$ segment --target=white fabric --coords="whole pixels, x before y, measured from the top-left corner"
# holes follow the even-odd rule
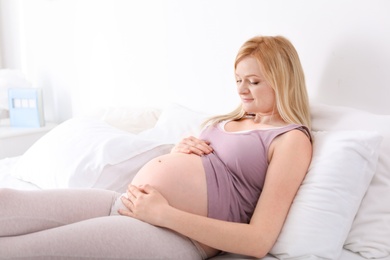
[[[222,254],[215,257],[210,258],[209,260],[241,260],[248,259],[255,260],[253,259],[258,259],[260,258],[255,258],[247,256],[229,253],[225,253],[227,254]],[[368,260],[357,254],[353,253],[349,250],[343,249],[340,258],[336,260]],[[325,260],[314,256],[304,256],[306,257],[299,258],[299,260]],[[260,259],[262,260],[272,260],[281,259],[268,254],[268,255]],[[335,260],[337,259],[333,259],[331,260]],[[381,260],[385,260],[387,259],[383,259]]]
[[[100,119],[112,126],[119,129],[132,133],[136,134],[146,129],[154,127],[161,113],[161,109],[154,108],[150,107],[109,107],[107,108],[102,108],[94,110],[86,115]]]
[[[345,242],[345,248],[358,253],[367,258],[377,258],[386,259],[390,258],[390,115],[377,115],[354,109],[343,107],[330,106],[317,104],[312,106],[313,130],[352,130],[356,129],[377,131],[382,135],[383,139],[380,149],[377,169],[372,181],[362,202],[351,229]]]
[[[134,157],[134,170],[138,168],[140,163],[148,161],[156,156],[167,152],[167,146],[156,149],[149,153],[153,148],[160,147],[163,143],[144,139],[138,136],[115,128],[101,121],[85,117],[78,117],[69,120],[58,126],[35,143],[18,161],[12,171],[12,175],[20,178],[25,181],[30,182],[41,188],[93,187],[106,178],[102,174],[107,173],[102,169],[109,165],[116,165]]]
[[[313,132],[314,141],[313,146],[313,158],[308,172],[295,198],[281,233],[276,243],[270,253],[281,259],[305,259],[309,257],[325,259],[338,259],[341,253],[343,245],[361,201],[371,180],[376,168],[378,156],[378,148],[382,138],[376,132],[360,131],[333,131],[331,132]]]
[[[127,189],[128,185],[142,166],[152,159],[163,154],[169,153],[174,146],[170,144],[166,144],[164,145],[160,145],[152,149],[145,152],[141,153],[122,162],[118,164],[112,165],[106,165],[99,176],[95,183],[89,183],[90,188],[99,188],[117,191],[120,193],[124,193]],[[74,175],[69,181],[69,187],[80,187],[80,179],[78,175]]]
[[[6,158],[0,160],[0,188],[11,188],[23,190],[35,190],[39,189],[38,187],[30,183],[21,180],[11,175],[11,170],[17,162],[20,157],[16,157],[12,157]]]
[[[145,130],[139,134],[142,137],[167,143],[175,144],[185,137],[192,135],[196,136],[200,133],[201,129],[201,124],[210,116],[200,112],[194,111],[183,106],[176,104],[172,104],[163,110],[156,124],[153,128]]]

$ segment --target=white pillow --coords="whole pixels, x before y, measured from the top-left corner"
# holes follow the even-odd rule
[[[192,110],[180,105],[176,104],[171,104],[163,110],[154,128],[149,129],[144,131],[139,134],[142,137],[167,143],[175,144],[185,137],[192,135],[196,136],[200,133],[201,129],[201,125],[210,115]]]
[[[154,127],[161,113],[161,109],[154,108],[150,107],[107,107],[93,110],[86,115],[100,119],[114,127],[128,132],[136,134],[147,129]]]
[[[281,233],[270,253],[279,258],[286,259],[300,259],[310,257],[325,259],[339,259],[344,243],[362,199],[375,171],[378,157],[378,150],[381,140],[380,135],[374,132],[362,131],[334,131],[330,132],[313,132],[314,139],[313,148],[313,158],[308,172],[295,198]]]
[[[136,160],[134,170],[138,169],[140,163],[145,162],[160,154],[166,153],[167,146],[160,147],[162,143],[145,139],[138,136],[115,128],[102,121],[85,117],[77,117],[69,120],[61,124],[37,141],[18,161],[12,171],[12,175],[34,184],[42,188],[92,187],[102,187],[100,179],[106,179],[102,174],[109,174],[102,171],[109,165],[116,165],[132,158]],[[146,153],[155,148],[151,153]]]
[[[349,234],[345,243],[345,248],[358,253],[364,257],[369,259],[374,258],[386,259],[390,258],[390,115],[377,115],[355,109],[343,107],[331,106],[320,104],[316,104],[311,107],[314,130],[350,130],[359,129],[378,132],[382,135],[383,139],[380,149],[377,169],[372,181],[362,202]]]

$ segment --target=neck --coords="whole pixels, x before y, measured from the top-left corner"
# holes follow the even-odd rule
[[[249,113],[245,114],[243,118],[252,119],[253,119],[254,123],[258,124],[277,125],[284,123],[284,119],[283,121],[278,113],[271,112],[273,113],[264,114],[260,113]]]

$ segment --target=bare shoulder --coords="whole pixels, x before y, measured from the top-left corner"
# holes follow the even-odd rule
[[[280,154],[285,156],[283,157],[288,157],[292,158],[296,156],[302,157],[306,157],[311,158],[312,150],[312,144],[310,138],[308,134],[298,129],[294,129],[287,132],[275,138],[270,147],[269,154],[270,161],[275,153]]]

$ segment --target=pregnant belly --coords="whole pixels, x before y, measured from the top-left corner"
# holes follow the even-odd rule
[[[200,156],[192,154],[172,153],[166,155],[160,156],[150,161],[137,173],[132,182],[134,185],[149,184],[156,188],[169,202],[174,207],[189,212],[200,215],[207,216],[207,190],[205,174]]]

